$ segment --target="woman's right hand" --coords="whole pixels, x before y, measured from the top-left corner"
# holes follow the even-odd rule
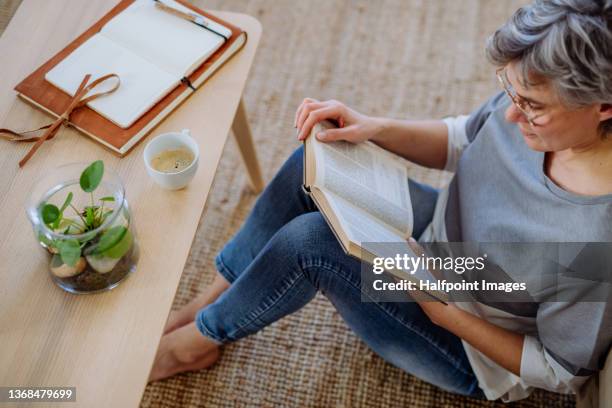
[[[310,98],[305,98],[297,110],[295,116],[295,122],[294,126],[299,129],[297,138],[300,142],[310,135],[312,129],[315,124],[324,120],[335,120],[339,128],[329,129],[317,133],[317,139],[325,142],[343,140],[353,143],[359,143],[371,139],[383,131],[383,123],[382,119],[367,116],[360,113],[335,100],[321,101]]]

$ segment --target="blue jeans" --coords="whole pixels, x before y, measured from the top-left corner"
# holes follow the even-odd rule
[[[250,215],[242,227],[216,257],[216,267],[231,285],[215,302],[199,311],[196,317],[196,325],[203,334],[221,344],[237,340],[260,330],[281,318],[298,310],[312,300],[317,291],[321,291],[331,302],[352,330],[373,350],[388,362],[430,383],[452,392],[479,397],[483,397],[459,337],[432,323],[416,302],[363,302],[361,296],[361,262],[345,254],[312,200],[301,189],[303,177],[303,149],[299,148],[288,159],[258,199]],[[437,191],[430,187],[417,184],[410,180],[409,185],[414,212],[414,236],[418,238],[432,218]]]

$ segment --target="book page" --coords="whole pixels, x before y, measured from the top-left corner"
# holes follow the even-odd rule
[[[162,10],[155,6],[155,0],[136,0],[132,5],[109,21],[102,29],[101,33],[108,38],[155,64],[178,79],[189,75],[198,67],[224,43],[224,39],[220,36],[187,20]],[[196,14],[173,0],[162,0],[165,4],[189,13]]]
[[[397,234],[381,225],[379,221],[344,199],[326,190],[322,190],[331,208],[347,235],[349,240],[359,245],[362,251],[369,252],[375,257],[390,258],[405,254],[411,257],[418,257],[403,236]],[[415,272],[409,273],[399,270],[386,270],[396,277],[412,281],[418,284],[419,281],[436,281],[435,277],[426,268],[420,267]],[[446,294],[436,291],[422,290],[428,293],[436,299],[442,300],[446,299]],[[393,245],[380,245],[380,243],[393,243]]]
[[[386,228],[376,219],[363,210],[353,205],[349,202],[337,195],[327,190],[321,190],[324,192],[328,202],[348,236],[349,240],[353,241],[361,246],[365,242],[402,242],[406,239],[402,235]]]
[[[367,143],[353,144],[344,141],[327,143],[319,142],[312,136],[317,165],[316,176],[316,184],[334,193],[373,216],[401,235],[408,237],[412,231],[413,222],[412,207],[409,194],[407,169],[400,161],[391,160],[386,154],[381,154],[373,147]]]
[[[127,128],[173,88],[179,82],[176,78],[168,73],[135,54],[118,45],[104,36],[97,34],[89,39],[45,75],[46,80],[71,96],[75,94],[78,87],[86,74],[91,74],[93,80],[107,74],[114,73],[119,75],[121,83],[118,89],[111,94],[103,96],[88,103],[89,107],[122,128]],[[109,79],[109,84],[103,84],[89,92],[96,93],[109,88],[113,85]]]

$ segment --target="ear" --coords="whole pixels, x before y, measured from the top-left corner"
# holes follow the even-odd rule
[[[612,118],[612,104],[608,103],[605,103],[600,105],[599,114],[600,122],[602,122]]]

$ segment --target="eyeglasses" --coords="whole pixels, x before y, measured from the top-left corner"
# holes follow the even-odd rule
[[[499,68],[496,72],[497,78],[505,92],[519,111],[523,114],[531,126],[535,126],[539,125],[534,121],[543,116],[543,113],[538,113],[540,114],[534,112],[535,108],[527,101],[517,94],[513,87],[508,80],[505,68]]]

